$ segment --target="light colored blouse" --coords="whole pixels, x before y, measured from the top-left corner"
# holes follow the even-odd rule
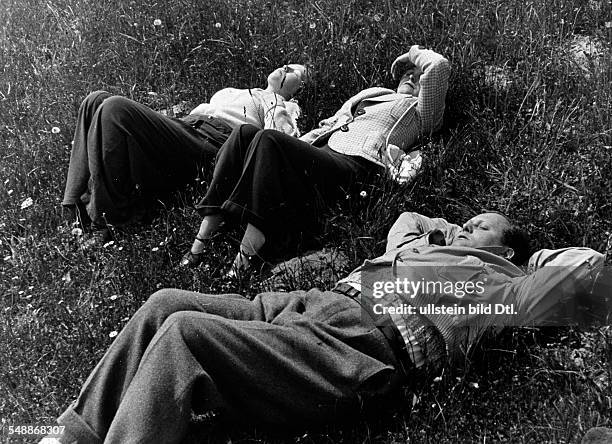
[[[190,114],[201,115],[208,115],[222,119],[233,127],[248,123],[263,129],[274,129],[292,136],[299,136],[299,131],[296,121],[300,114],[300,109],[297,103],[292,101],[287,101],[280,95],[257,88],[247,89],[225,88],[215,93],[211,98],[209,103],[203,103],[197,106]]]

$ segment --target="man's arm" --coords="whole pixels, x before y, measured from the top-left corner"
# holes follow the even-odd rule
[[[404,212],[399,217],[389,231],[387,238],[386,252],[394,249],[401,245],[411,241],[428,233],[432,230],[436,229],[441,231],[447,244],[451,243],[457,232],[461,229],[458,225],[452,224],[441,218],[431,218],[412,212]]]
[[[539,267],[536,271],[527,276],[515,281],[511,293],[514,300],[515,310],[519,315],[520,325],[567,325],[567,322],[580,322],[578,306],[583,302],[587,302],[586,298],[597,298],[603,296],[592,294],[593,285],[603,266],[604,259],[603,255],[589,248],[566,248],[558,250],[543,250],[535,254],[529,261],[530,266]],[[597,317],[604,314],[597,312]]]

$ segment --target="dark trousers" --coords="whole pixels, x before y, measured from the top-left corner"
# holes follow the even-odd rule
[[[86,203],[87,212],[95,226],[104,226],[105,222],[120,223],[128,221],[133,215],[135,207],[147,200],[175,190],[195,178],[203,161],[212,158],[231,132],[231,127],[218,119],[189,116],[183,120],[168,117],[154,111],[146,106],[120,96],[113,96],[103,91],[97,91],[87,96],[80,105],[67,177],[63,204],[68,207]]]
[[[338,153],[327,147],[317,147],[274,130],[261,130],[251,125],[243,125],[235,129],[218,153],[213,178],[207,193],[197,207],[202,215],[214,214],[222,211],[254,225],[267,235],[280,231],[310,228],[320,214],[321,210],[347,194],[355,186],[381,170],[379,166],[363,158]]]
[[[124,443],[179,442],[188,430],[191,411],[202,413],[215,411],[227,414],[231,418],[247,418],[256,423],[286,426],[291,424],[303,426],[349,418],[359,414],[364,402],[389,398],[397,392],[399,377],[393,352],[382,333],[353,299],[336,293],[319,291],[259,294],[252,302],[238,295],[207,295],[179,290],[169,289],[156,292],[128,322],[86,381],[77,400],[57,421],[80,443]]]

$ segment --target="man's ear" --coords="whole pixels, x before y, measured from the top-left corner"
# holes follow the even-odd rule
[[[503,257],[508,260],[512,259],[514,257],[515,253],[513,249],[509,247],[508,247],[503,254]]]

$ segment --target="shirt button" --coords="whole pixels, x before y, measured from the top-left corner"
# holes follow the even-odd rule
[[[419,250],[416,248],[412,248],[412,252],[415,253],[419,253]]]
[[[343,132],[347,132],[349,129],[347,124],[345,124],[341,126],[340,129]]]
[[[356,115],[359,116],[365,114],[365,110],[361,108],[356,111]]]

